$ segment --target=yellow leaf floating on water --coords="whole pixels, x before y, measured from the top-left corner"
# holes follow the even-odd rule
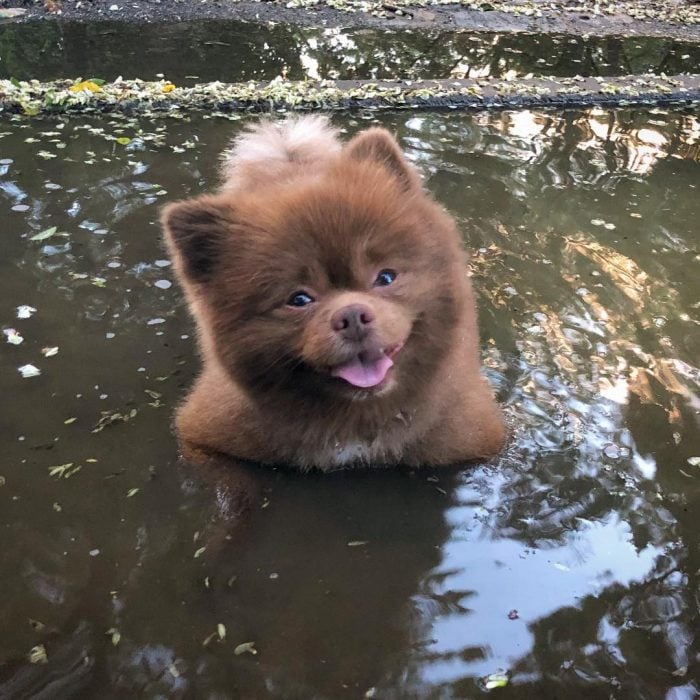
[[[175,88],[175,85],[169,82],[166,82],[162,87],[162,92],[164,93],[168,93],[172,92]]]
[[[504,687],[508,685],[509,679],[508,674],[501,672],[491,674],[484,679],[484,685],[487,690],[492,690]]]
[[[85,80],[73,85],[68,89],[72,92],[77,92],[86,91],[94,93],[101,92],[101,87],[96,83],[89,80]]]

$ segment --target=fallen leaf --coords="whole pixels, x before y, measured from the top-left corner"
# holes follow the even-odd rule
[[[509,681],[507,674],[500,672],[491,674],[485,679],[484,683],[485,689],[490,690],[500,688],[507,686]]]
[[[33,664],[43,664],[48,662],[48,657],[44,645],[39,644],[41,645],[33,646],[28,655],[28,660]]]
[[[73,462],[49,467],[49,476],[68,479],[74,474],[81,470],[82,466],[80,465],[75,465]]]
[[[28,10],[21,8],[0,8],[0,19],[8,19],[23,16]]]
[[[23,378],[29,378],[41,375],[41,370],[35,366],[31,364],[27,364],[17,368]]]
[[[52,226],[28,238],[28,240],[33,241],[42,241],[46,240],[50,238],[58,233],[57,226]]]
[[[91,80],[85,80],[77,83],[70,87],[69,90],[72,92],[80,92],[85,91],[93,93],[101,92],[101,87],[95,82]]]
[[[17,318],[22,319],[26,319],[31,317],[35,312],[36,314],[37,309],[31,306],[27,305],[22,305],[17,307]]]
[[[14,345],[18,345],[22,343],[24,339],[21,335],[16,329],[12,328],[2,330],[5,335],[8,343]]]
[[[202,646],[207,647],[217,636],[217,632],[213,632],[207,636],[202,642]]]
[[[234,652],[235,655],[241,655],[245,653],[249,653],[253,655],[257,655],[257,651],[255,648],[255,642],[247,642],[239,644],[235,647]]]

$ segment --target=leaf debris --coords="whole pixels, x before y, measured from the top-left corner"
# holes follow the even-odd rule
[[[585,106],[597,104],[644,104],[662,98],[666,102],[684,104],[700,102],[700,77],[688,74],[673,76],[642,74],[644,75],[602,78],[588,77],[527,78],[512,80],[490,77],[414,81],[402,80],[289,81],[280,76],[266,83],[225,83],[219,82],[203,83],[188,87],[174,87],[164,94],[165,81],[125,80],[121,78],[99,87],[99,91],[73,90],[74,84],[69,79],[49,82],[0,80],[0,111],[18,112],[33,115],[43,112],[124,111],[181,118],[183,109],[198,109],[216,113],[278,109],[301,110],[324,110],[356,108],[393,109],[404,107],[424,107],[447,106],[481,108],[552,106]],[[44,158],[55,158],[56,154],[42,150],[36,154]]]
[[[33,314],[37,312],[37,309],[31,306],[27,305],[21,305],[17,307],[16,314],[18,319],[26,319],[30,318]]]
[[[497,672],[491,674],[484,679],[484,686],[487,690],[491,690],[507,686],[509,682],[509,678],[507,673],[501,672]]]
[[[64,464],[52,466],[48,468],[49,476],[52,477],[67,479],[82,469],[82,465],[70,462]]]
[[[19,345],[23,342],[24,338],[16,329],[12,328],[7,328],[2,330],[6,338],[8,343],[14,345]]]
[[[92,429],[91,433],[99,433],[107,427],[116,423],[121,422],[126,423],[135,418],[139,411],[135,408],[126,413],[105,411],[101,412],[101,417]]]
[[[237,656],[247,653],[254,655],[258,653],[255,647],[255,642],[246,642],[240,644],[236,646],[233,653]]]
[[[18,368],[19,372],[23,378],[30,378],[38,376],[41,374],[41,370],[34,365],[30,364],[26,364]]]
[[[29,652],[27,657],[30,663],[35,664],[44,664],[48,662],[48,658],[46,650],[43,644],[39,644],[31,648]]]
[[[67,233],[59,232],[58,231],[56,226],[52,226],[38,233],[31,236],[28,240],[33,241],[41,242],[49,239],[54,236],[60,236],[64,237],[69,235]]]

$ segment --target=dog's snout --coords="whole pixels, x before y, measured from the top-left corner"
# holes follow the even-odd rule
[[[362,304],[352,304],[337,310],[331,317],[331,328],[346,339],[359,340],[365,336],[376,317],[374,312],[369,306]]]

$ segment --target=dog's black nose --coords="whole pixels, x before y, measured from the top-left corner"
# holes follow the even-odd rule
[[[331,327],[344,338],[350,340],[360,340],[365,337],[376,317],[372,309],[368,306],[361,304],[351,304],[336,311],[331,318]]]

